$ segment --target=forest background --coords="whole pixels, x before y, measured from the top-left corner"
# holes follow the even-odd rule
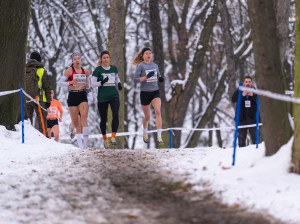
[[[121,92],[120,131],[142,131],[142,115],[139,99],[139,86],[132,83],[135,67],[131,66],[131,62],[138,51],[145,46],[152,47],[154,56],[154,62],[158,64],[165,81],[160,87],[162,102],[163,128],[172,127],[196,128],[230,126],[234,124],[234,106],[231,102],[231,96],[244,76],[251,75],[257,88],[284,94],[284,90],[295,90],[295,95],[298,96],[297,63],[294,67],[295,54],[297,58],[297,12],[298,1],[272,0],[267,1],[257,0],[253,1],[237,0],[180,0],[176,1],[164,0],[135,1],[129,0],[80,0],[32,0],[19,4],[15,1],[6,2],[1,0],[1,10],[3,17],[0,25],[4,27],[10,25],[11,36],[5,35],[12,41],[12,36],[22,40],[20,36],[28,31],[27,42],[27,59],[32,51],[36,50],[40,52],[46,68],[51,76],[52,84],[58,98],[67,112],[66,101],[67,93],[56,86],[56,82],[71,64],[71,54],[75,51],[81,52],[84,66],[92,72],[96,66],[101,50],[108,49],[111,53],[111,62],[118,67],[120,77],[125,89]],[[261,115],[263,125],[261,133],[266,145],[266,155],[273,155],[294,134],[288,118],[299,107],[262,97],[260,101]],[[175,136],[172,142],[172,147],[182,147],[209,146],[216,144],[221,147],[231,146],[233,139],[233,131],[200,132],[196,131],[174,131]],[[100,133],[96,100],[89,107],[89,124],[94,135]],[[129,148],[140,147],[138,135],[131,135],[119,141],[122,147]],[[9,49],[3,48],[0,60],[2,66],[8,60],[14,46]],[[296,167],[300,167],[300,160],[298,138],[295,138],[294,149],[296,161]],[[9,78],[1,82],[1,90],[11,90]],[[7,114],[7,107],[1,107],[1,124],[5,124]],[[299,135],[296,113],[294,119],[295,125],[294,136]],[[0,105],[14,103],[11,99],[0,99]],[[70,120],[65,119],[61,128],[66,131]],[[151,120],[149,129],[155,129],[154,119]],[[23,78],[21,73],[20,80],[14,86],[21,86]],[[25,63],[24,58],[19,57],[20,67]],[[2,68],[2,74],[15,73]],[[12,24],[17,26],[21,24],[21,29],[13,30]],[[10,16],[17,14],[14,21],[10,24]],[[5,46],[6,41],[3,37],[0,46]],[[165,131],[164,138],[166,143],[169,135]],[[24,19],[17,20],[23,11]],[[155,144],[153,137],[148,147]],[[97,90],[93,90],[95,99]]]

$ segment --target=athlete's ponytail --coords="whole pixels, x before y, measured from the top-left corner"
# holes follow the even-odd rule
[[[135,66],[139,64],[139,63],[143,61],[143,59],[142,50],[140,50],[136,55],[131,64]]]
[[[143,56],[146,51],[150,51],[152,52],[150,48],[148,47],[144,47],[143,49],[138,52],[134,59],[132,63],[132,65],[137,65],[141,62],[145,60],[144,59]]]

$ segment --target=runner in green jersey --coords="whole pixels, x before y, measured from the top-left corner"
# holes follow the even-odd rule
[[[92,87],[98,87],[98,97],[97,95],[98,103],[98,108],[101,120],[100,123],[100,127],[104,142],[104,147],[107,148],[109,147],[108,140],[106,134],[107,124],[108,106],[110,105],[111,110],[113,115],[112,124],[112,131],[111,144],[114,145],[116,144],[116,139],[115,139],[117,131],[119,124],[119,109],[120,105],[119,96],[118,92],[116,88],[116,83],[119,90],[122,90],[122,86],[118,75],[118,71],[116,66],[110,64],[110,53],[106,50],[101,52],[99,61],[98,66],[93,72],[91,81],[92,83]]]

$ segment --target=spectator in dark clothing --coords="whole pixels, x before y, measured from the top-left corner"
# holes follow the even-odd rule
[[[239,126],[247,125],[256,124],[256,114],[257,106],[256,102],[257,98],[257,95],[252,92],[244,91],[242,93],[240,112]],[[256,127],[254,126],[255,127],[244,128],[238,129],[238,139],[239,147],[245,147],[246,145],[247,130],[249,130],[250,135],[252,143],[253,144],[255,143],[256,137]],[[243,86],[251,88],[253,88],[252,83],[252,79],[249,75],[244,78]],[[232,101],[233,103],[237,103],[238,97],[238,90],[236,90],[233,95],[232,97]]]
[[[47,108],[50,106],[51,98],[51,84],[47,72],[44,67],[44,66],[41,62],[41,57],[39,53],[34,51],[31,54],[27,64],[26,65],[26,73],[25,77],[24,90],[33,98],[38,97],[38,100],[41,106]],[[28,102],[24,105],[26,105],[26,120],[28,117],[33,125],[33,112],[35,111],[40,132],[43,133],[43,126],[41,120],[40,115],[37,104],[33,102]],[[44,124],[44,129],[47,130],[46,120],[47,112],[42,109],[42,113]]]

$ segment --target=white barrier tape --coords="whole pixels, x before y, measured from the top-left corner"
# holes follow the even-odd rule
[[[210,128],[204,128],[200,129],[194,128],[184,128],[176,127],[172,128],[162,129],[162,131],[170,131],[170,129],[175,137],[173,130],[190,131],[209,131],[222,130],[235,129],[235,126],[230,126],[232,127],[228,127]],[[121,136],[138,135],[143,135],[143,132],[139,131],[140,132],[123,132],[117,133],[117,136]],[[238,126],[238,129],[253,127],[256,127],[256,124],[250,124],[252,125],[248,125]],[[89,135],[89,138],[98,138],[102,137],[102,134],[93,134]],[[156,130],[151,130],[147,132],[149,133],[153,133],[158,131]],[[59,139],[64,140],[70,139],[69,137],[65,137],[65,138],[62,137]],[[111,135],[110,133],[106,133],[107,137],[111,137]],[[259,126],[263,125],[261,124],[263,123],[259,123]]]
[[[257,89],[255,89],[243,86],[240,86],[239,89],[243,91],[247,91],[255,93],[255,94],[264,96],[278,100],[289,102],[300,104],[300,98],[293,97],[271,92],[269,91]]]
[[[32,99],[26,103],[33,101],[31,102],[34,102],[39,105],[40,105],[41,108],[45,111],[48,111],[39,104],[39,102],[38,102],[34,99],[22,89],[24,94],[25,95],[29,98]],[[6,91],[0,92],[0,96],[2,96],[15,93],[18,92],[20,92],[20,89],[16,90]]]
[[[176,130],[193,131],[211,131],[220,130],[235,129],[235,126],[229,126],[231,127],[227,127],[211,128],[204,128],[200,129],[194,128],[178,128],[180,127],[171,128],[171,129],[172,130]],[[256,124],[252,124],[250,125],[246,125],[238,126],[238,129],[240,129],[252,127],[256,127]],[[263,125],[261,124],[263,123],[259,123],[259,126]],[[170,130],[170,129],[164,129],[165,130]]]
[[[40,107],[45,111],[48,111],[46,109],[41,106],[38,101],[37,101],[34,99],[27,93],[23,90],[24,95],[25,95],[33,102],[39,105],[40,105]]]
[[[20,92],[20,89],[16,90],[14,90],[8,91],[0,92],[0,96],[2,96],[15,93],[18,92]]]
[[[26,103],[35,102],[35,100],[28,100],[30,101],[26,101]]]

